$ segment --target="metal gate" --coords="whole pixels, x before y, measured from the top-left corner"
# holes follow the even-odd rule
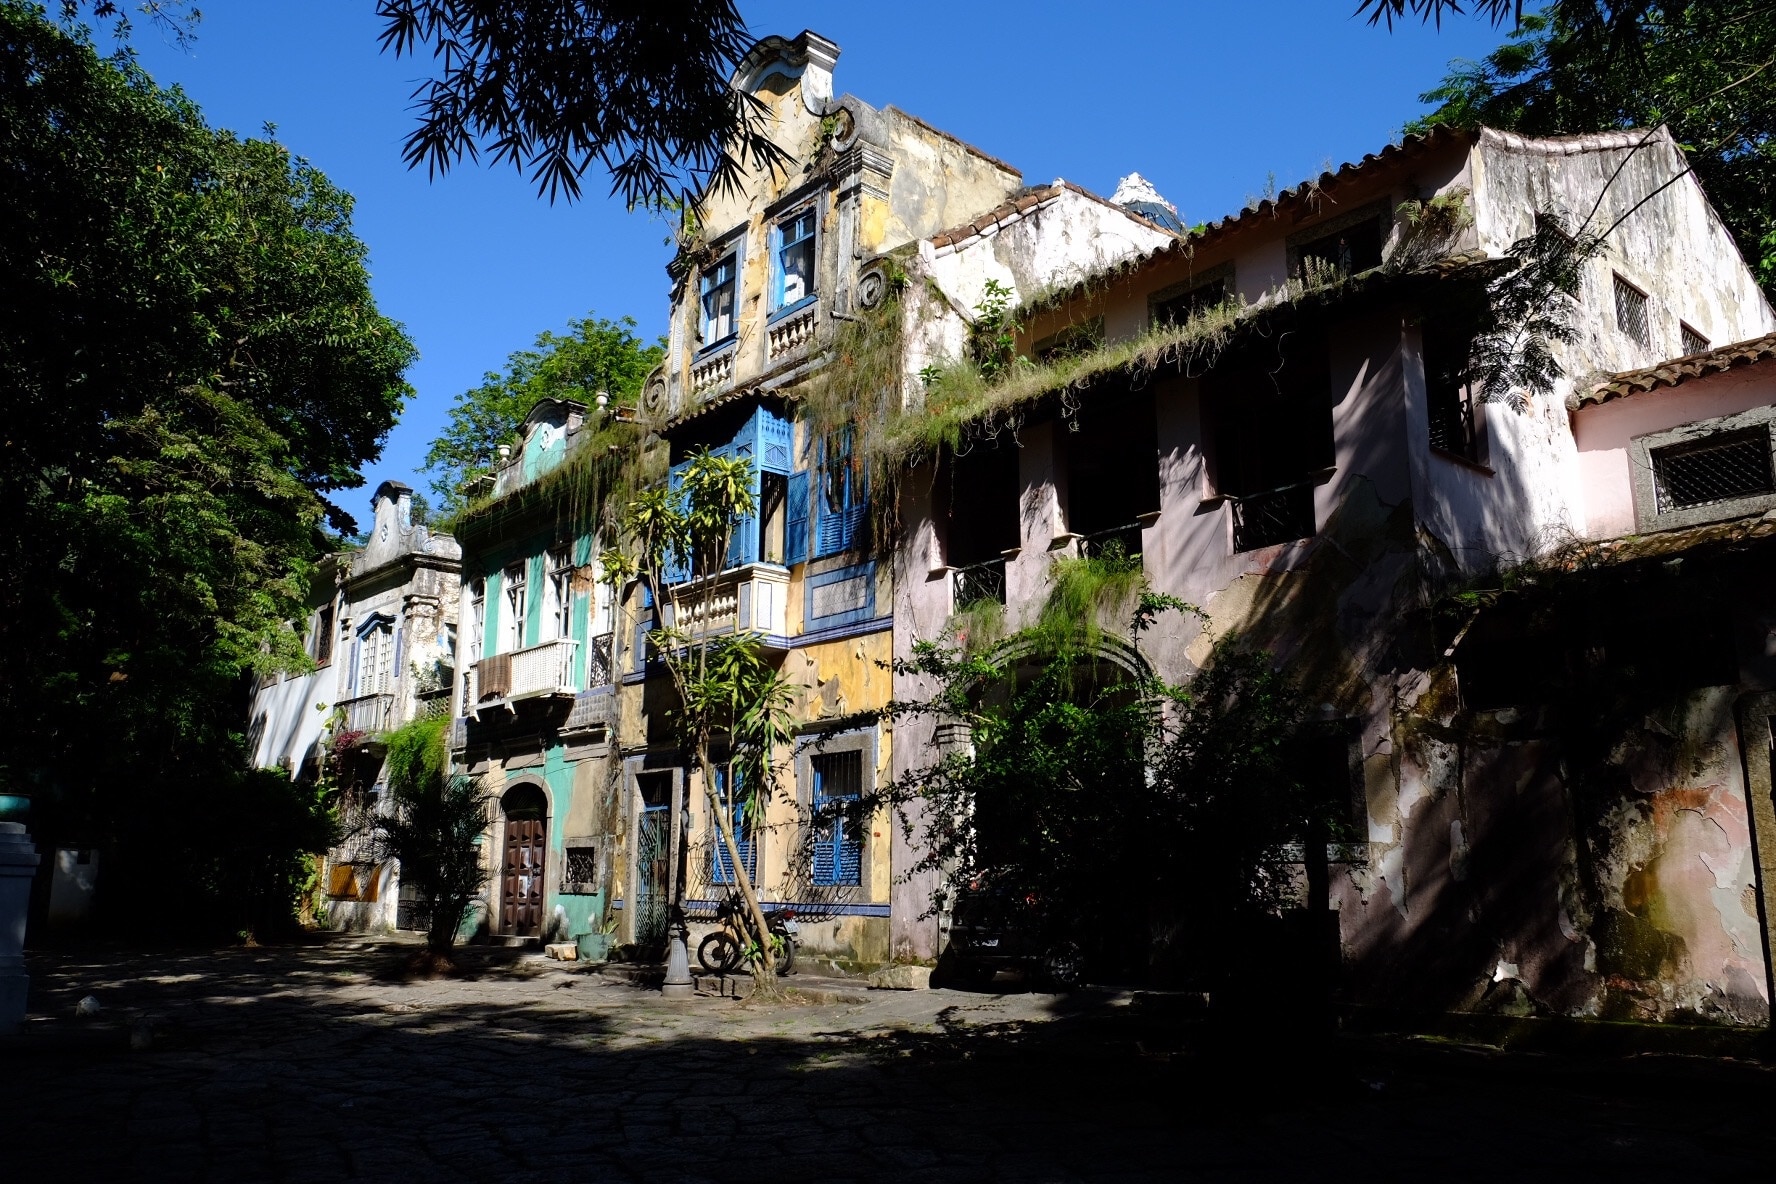
[[[669,905],[669,807],[663,804],[643,806],[638,823],[635,898],[635,942],[644,946],[662,943],[666,940]]]

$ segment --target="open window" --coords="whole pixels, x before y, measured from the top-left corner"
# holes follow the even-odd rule
[[[525,621],[527,609],[527,563],[517,563],[506,568],[503,574],[505,597],[505,608],[500,649],[501,653],[509,653],[525,647]]]
[[[573,566],[570,547],[563,546],[549,550],[547,555],[548,581],[548,594],[547,615],[552,638],[563,639],[572,637],[571,623]]]
[[[1190,279],[1155,293],[1149,299],[1150,322],[1155,328],[1182,325],[1194,318],[1225,303],[1232,296],[1234,275],[1231,265],[1224,264],[1196,274]]]
[[[1215,369],[1203,378],[1202,387],[1211,492],[1228,499],[1232,505],[1234,550],[1246,551],[1313,536],[1316,530],[1314,488],[1334,462],[1330,376],[1325,341],[1302,336],[1284,338],[1277,347],[1282,365],[1269,358]]]
[[[815,295],[816,219],[815,209],[811,206],[793,213],[772,227],[773,251],[773,281],[770,310],[776,312],[796,307],[812,299]]]
[[[1481,462],[1481,446],[1473,403],[1470,359],[1475,334],[1471,325],[1452,315],[1428,318],[1422,327],[1423,357],[1429,425],[1429,444],[1436,451],[1474,463]]]
[[[945,560],[955,582],[954,602],[958,607],[984,598],[1005,602],[1006,553],[1020,544],[1019,500],[1020,496],[1019,448],[1008,440],[978,444],[961,456],[948,455],[934,493],[935,517],[941,529]]]
[[[1057,426],[1057,436],[1064,440],[1067,477],[1067,530],[1082,537],[1082,554],[1093,555],[1118,547],[1123,555],[1134,556],[1141,552],[1141,519],[1159,510],[1157,418],[1150,390],[1119,395],[1109,391],[1086,399],[1073,419]]]
[[[855,425],[847,424],[828,433],[818,442],[813,499],[814,521],[814,558],[843,553],[857,544],[867,502],[866,475],[857,448]]]
[[[701,343],[706,347],[722,343],[733,337],[737,331],[736,298],[738,252],[731,252],[705,271],[701,279]]]
[[[1294,278],[1310,283],[1324,282],[1365,272],[1381,266],[1386,238],[1384,206],[1377,205],[1311,228],[1290,239],[1291,273]]]
[[[330,602],[321,606],[316,615],[313,648],[314,659],[318,665],[326,665],[330,663],[333,647],[334,617],[334,605]]]

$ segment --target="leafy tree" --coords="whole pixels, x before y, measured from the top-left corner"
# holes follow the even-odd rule
[[[1437,124],[1466,127],[1491,126],[1540,136],[1668,124],[1740,249],[1768,291],[1776,292],[1776,117],[1776,6],[1769,0],[1714,0],[1686,3],[1583,3],[1565,0],[1538,14],[1522,15],[1508,42],[1481,62],[1461,64],[1422,99],[1441,105],[1407,130],[1421,130]]]
[[[428,450],[425,469],[435,475],[431,483],[445,514],[462,508],[464,482],[492,469],[499,444],[513,442],[526,415],[545,397],[572,400],[592,406],[598,391],[607,392],[616,405],[633,404],[646,377],[664,357],[664,341],[645,346],[635,332],[636,322],[628,316],[615,321],[590,315],[568,322],[568,333],[542,332],[532,348],[510,354],[504,374],[486,373],[481,385],[459,394],[449,414],[449,424]]]
[[[733,0],[683,0],[667,6],[645,0],[530,0],[518,6],[499,0],[378,0],[384,49],[406,56],[429,46],[438,72],[413,92],[422,119],[405,144],[405,160],[436,175],[484,151],[494,160],[529,172],[543,194],[576,199],[583,174],[597,164],[610,172],[614,190],[632,205],[737,185],[750,167],[786,167],[791,158],[770,139],[768,109],[728,84],[731,71],[755,44]]]
[[[490,878],[481,858],[480,841],[487,824],[490,797],[478,779],[450,772],[446,738],[448,720],[425,720],[407,724],[389,736],[386,768],[390,806],[370,819],[372,847],[378,860],[398,860],[403,883],[413,887],[429,910],[427,948],[438,963],[447,965],[468,903]]]
[[[628,549],[606,548],[603,559],[606,579],[618,584],[638,575],[654,593],[653,603],[670,607],[670,621],[661,616],[647,635],[651,654],[665,665],[678,699],[675,727],[701,776],[707,802],[752,927],[754,940],[747,953],[755,968],[758,992],[774,992],[776,957],[757,892],[738,845],[734,825],[737,814],[754,826],[762,822],[777,772],[775,755],[792,742],[791,688],[780,672],[766,661],[751,636],[700,636],[685,623],[707,619],[717,585],[703,576],[725,571],[733,531],[756,509],[749,461],[704,452],[692,457],[677,486],[657,485],[640,493],[625,510],[623,530]],[[730,776],[718,778],[713,754],[723,741],[728,749]],[[668,582],[664,573],[682,564],[693,574],[690,581]]]
[[[161,90],[129,61],[103,60],[82,33],[63,30],[33,4],[0,0],[0,381],[10,412],[0,455],[1,612],[15,626],[0,632],[0,779],[34,789],[42,837],[73,833],[109,845],[108,878],[155,875],[228,829],[227,811],[196,826],[180,806],[196,783],[228,781],[243,768],[240,674],[305,664],[296,632],[312,561],[329,545],[321,524],[351,525],[324,496],[361,483],[360,464],[377,453],[408,392],[401,376],[415,354],[402,328],[378,313],[369,290],[364,246],[350,231],[351,198],[279,144],[213,130],[180,92]],[[184,819],[183,842],[167,848],[156,819]]]

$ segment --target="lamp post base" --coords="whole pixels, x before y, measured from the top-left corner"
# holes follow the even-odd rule
[[[687,927],[681,921],[673,924],[670,932],[666,972],[661,991],[663,996],[669,998],[688,998],[695,994],[695,986],[689,970]]]

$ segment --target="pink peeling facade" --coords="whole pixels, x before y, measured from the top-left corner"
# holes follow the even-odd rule
[[[1141,648],[1164,678],[1185,682],[1230,631],[1264,647],[1312,686],[1326,721],[1348,737],[1348,761],[1329,774],[1349,799],[1356,839],[1328,850],[1347,1002],[1388,1008],[1767,1023],[1770,973],[1755,818],[1769,816],[1768,720],[1776,599],[1749,573],[1764,559],[1695,532],[1754,521],[1776,504],[1754,496],[1679,510],[1636,471],[1712,423],[1768,445],[1776,362],[1599,401],[1600,384],[1682,354],[1698,341],[1742,342],[1776,330],[1770,307],[1664,131],[1536,141],[1489,131],[1415,138],[1182,240],[1128,250],[1117,266],[1070,272],[1057,245],[1088,209],[1018,216],[925,241],[908,272],[908,375],[958,353],[988,278],[1035,302],[1020,349],[1084,324],[1111,344],[1135,338],[1204,284],[1242,301],[1253,329],[1213,356],[1164,361],[1021,407],[1005,431],[905,480],[895,579],[895,653],[941,635],[981,570],[1002,568],[1008,624],[1033,620],[1055,556],[1086,553],[1114,536],[1139,553],[1151,586],[1205,608],[1208,626],[1174,615]],[[1595,204],[1602,225],[1621,219],[1584,271],[1553,391],[1516,391],[1521,406],[1476,403],[1441,379],[1448,314],[1545,212],[1577,225]],[[1431,264],[1405,265],[1401,204],[1460,193],[1471,219]],[[895,955],[933,958],[943,942],[942,918],[918,917],[936,882],[912,882],[895,898]],[[1344,251],[1346,281],[1321,291],[1299,281],[1329,251]],[[935,738],[902,733],[895,744],[897,775]],[[1496,575],[1528,562],[1544,573],[1525,587]],[[896,699],[922,692],[911,679],[896,683]]]

